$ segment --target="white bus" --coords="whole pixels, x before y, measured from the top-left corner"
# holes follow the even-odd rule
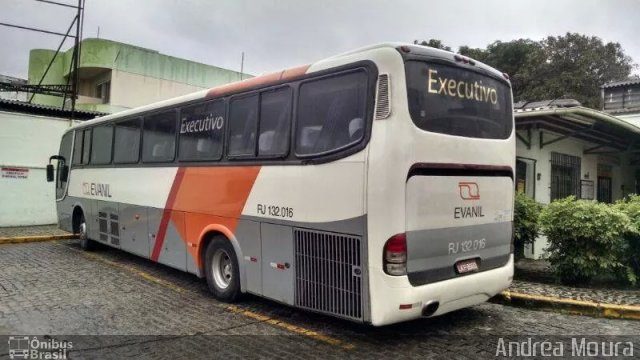
[[[515,147],[511,88],[507,75],[471,59],[445,51],[416,45],[380,44],[332,57],[318,62],[84,122],[63,135],[59,154],[49,160],[57,160],[58,172],[48,165],[48,177],[56,183],[59,228],[77,233],[85,250],[99,242],[205,278],[216,299],[233,301],[246,292],[309,310],[376,325],[442,314],[484,302],[510,285],[513,271],[512,235]]]

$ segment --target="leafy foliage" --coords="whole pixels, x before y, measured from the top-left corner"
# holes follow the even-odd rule
[[[443,44],[441,40],[433,39],[428,40],[430,41],[422,41],[414,40],[414,44],[431,47],[448,51],[452,51],[452,48]]]
[[[623,260],[628,267],[627,271],[630,282],[636,282],[640,277],[640,196],[636,195],[632,195],[628,198],[617,202],[614,207],[620,211],[625,213],[630,219],[633,227],[633,231],[627,233],[625,237],[627,242]]]
[[[538,220],[542,207],[539,203],[522,193],[516,191],[514,209],[514,240],[515,254],[516,258],[520,258],[524,257],[524,247],[528,244],[532,244],[539,234],[539,225]]]
[[[612,274],[632,283],[636,280],[629,277],[628,267],[624,262],[624,255],[627,248],[625,239],[625,235],[637,232],[627,215],[615,207],[602,203],[584,200],[576,200],[573,196],[552,202],[542,210],[540,217],[540,223],[543,233],[548,237],[549,245],[546,250],[548,258],[552,266],[563,282],[569,284],[588,283],[594,276],[602,274]]]

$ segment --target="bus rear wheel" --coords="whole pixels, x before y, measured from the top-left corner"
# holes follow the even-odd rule
[[[206,277],[209,289],[217,299],[226,302],[235,302],[240,296],[240,281],[238,260],[234,249],[230,241],[222,236],[215,236],[206,248],[205,265]]]

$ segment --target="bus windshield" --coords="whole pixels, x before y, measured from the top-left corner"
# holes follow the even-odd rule
[[[485,75],[458,67],[413,60],[406,62],[406,73],[408,92],[408,102],[410,113],[414,123],[422,130],[444,134],[476,138],[499,139],[505,139],[510,136],[513,126],[511,92],[509,86],[505,83]]]

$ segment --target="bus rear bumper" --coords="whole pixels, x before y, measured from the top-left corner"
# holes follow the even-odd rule
[[[406,276],[398,277],[392,277],[380,271],[370,272],[370,276],[374,276],[371,289],[371,323],[376,326],[385,325],[425,317],[438,316],[453,311],[482,303],[509,287],[512,281],[514,263],[512,255],[505,266],[475,274],[415,287],[410,285]],[[437,310],[431,312],[437,305]]]

